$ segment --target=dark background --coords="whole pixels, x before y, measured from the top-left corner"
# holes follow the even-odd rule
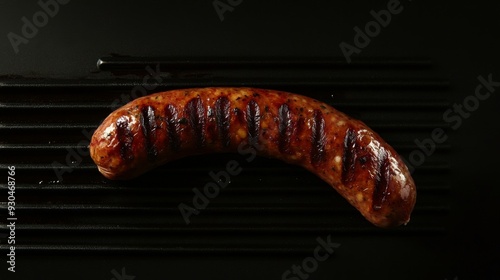
[[[371,19],[370,10],[386,9],[388,1],[255,1],[245,0],[232,11],[224,13],[224,21],[220,21],[211,1],[73,1],[61,6],[59,13],[26,44],[20,44],[18,55],[14,52],[6,36],[10,32],[21,34],[22,16],[30,17],[41,8],[33,1],[14,2],[5,0],[0,5],[0,73],[3,79],[30,78],[96,79],[115,77],[110,73],[97,71],[96,64],[98,58],[109,55],[148,57],[221,58],[296,58],[343,58],[339,45],[343,41],[353,45],[354,26],[363,27]],[[356,239],[356,243],[339,238],[335,240],[342,244],[335,256],[320,266],[310,279],[499,279],[498,209],[495,205],[499,197],[498,160],[500,153],[497,139],[500,102],[495,91],[457,130],[450,131],[448,143],[452,149],[448,156],[452,167],[450,174],[446,174],[451,186],[449,195],[451,211],[445,225],[446,235],[415,238],[380,234]],[[473,94],[478,82],[477,77],[492,75],[494,81],[500,81],[498,32],[500,25],[498,18],[500,4],[493,1],[415,1],[401,1],[403,12],[393,16],[389,25],[381,31],[359,55],[354,53],[353,58],[388,57],[415,57],[431,59],[435,75],[450,81],[450,106]],[[41,255],[19,256],[16,275],[9,274],[0,279],[112,279],[111,270],[125,267],[128,274],[140,279],[279,279],[282,272],[307,256],[267,255],[216,255],[200,253],[161,255],[147,254],[109,254],[104,256],[52,255],[48,257]],[[1,276],[7,268],[2,264]]]

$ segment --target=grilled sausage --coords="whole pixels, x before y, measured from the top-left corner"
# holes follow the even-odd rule
[[[304,96],[278,91],[250,88],[196,88],[167,91],[139,98],[112,112],[94,133],[90,146],[91,156],[104,176],[110,179],[127,179],[135,177],[166,162],[191,155],[215,152],[236,152],[244,145],[255,148],[259,155],[280,159],[288,163],[300,165],[323,179],[359,210],[364,217],[376,226],[383,227],[397,226],[408,222],[416,199],[416,189],[409,171],[395,150],[362,122],[351,118],[328,105]]]

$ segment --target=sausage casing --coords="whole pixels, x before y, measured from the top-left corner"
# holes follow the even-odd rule
[[[305,96],[278,91],[252,88],[222,88],[198,88],[166,91],[139,98],[112,112],[94,132],[90,146],[91,156],[102,174],[109,179],[130,179],[167,162],[190,155],[219,152],[237,152],[244,144],[255,148],[258,155],[280,159],[291,164],[297,164],[312,172],[328,183],[354,206],[370,222],[380,227],[397,226],[408,222],[416,200],[416,188],[408,169],[394,149],[361,121],[353,119],[322,102]]]

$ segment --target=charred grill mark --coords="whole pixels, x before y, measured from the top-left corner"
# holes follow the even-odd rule
[[[205,146],[205,137],[204,133],[205,123],[204,109],[200,97],[198,97],[190,100],[186,105],[185,110],[188,117],[189,123],[191,127],[195,137],[195,141],[196,141],[199,148]]]
[[[215,106],[216,121],[218,129],[219,137],[224,147],[228,147],[230,144],[230,138],[229,134],[230,124],[230,102],[228,98],[224,96],[220,96],[216,101]]]
[[[249,137],[249,141],[250,145],[256,145],[258,141],[259,132],[260,128],[260,118],[261,118],[259,105],[257,104],[255,100],[250,100],[246,107],[247,126]]]
[[[384,148],[380,148],[377,161],[378,163],[377,169],[375,175],[375,186],[373,196],[373,210],[379,210],[389,194],[390,169],[390,166],[388,157],[387,152]]]
[[[156,130],[157,128],[155,114],[154,110],[150,105],[141,109],[140,122],[141,127],[144,135],[145,145],[148,157],[150,160],[154,160],[158,154],[157,149],[155,145],[156,135]]]
[[[357,137],[356,133],[353,129],[349,128],[346,133],[344,140],[344,144],[342,162],[342,182],[345,184],[352,181],[355,169],[356,157],[357,157],[356,150],[356,139]]]
[[[292,135],[292,122],[290,109],[286,103],[285,103],[280,106],[278,110],[279,126],[279,148],[280,152],[285,153],[290,153],[290,143]]]
[[[311,145],[312,143],[311,150],[311,161],[314,165],[320,162],[325,158],[326,133],[325,132],[325,121],[322,114],[320,110],[315,110],[313,116],[312,133]]]
[[[117,129],[116,132],[119,143],[120,155],[123,160],[133,160],[134,158],[132,149],[133,135],[129,127],[129,123],[126,117],[121,117],[116,121],[116,125]]]
[[[180,129],[180,120],[178,120],[178,114],[176,108],[172,105],[170,104],[166,106],[165,111],[166,122],[169,142],[169,146],[172,151],[178,151],[180,147],[179,133]]]

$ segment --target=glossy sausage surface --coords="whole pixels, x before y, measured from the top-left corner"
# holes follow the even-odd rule
[[[236,152],[243,147],[254,147],[259,155],[280,159],[288,163],[300,165],[323,179],[352,204],[370,222],[380,227],[397,226],[408,222],[416,200],[416,189],[410,173],[398,154],[374,132],[362,122],[351,118],[326,104],[302,95],[270,90],[251,88],[194,88],[162,92],[139,98],[114,111],[106,118],[93,135],[90,146],[91,156],[102,174],[109,179],[131,179],[167,162],[190,155],[219,152]]]

